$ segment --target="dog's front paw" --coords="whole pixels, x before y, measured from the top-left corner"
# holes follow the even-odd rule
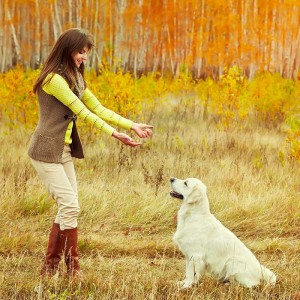
[[[185,280],[179,281],[177,282],[177,286],[182,289],[190,288],[193,284],[193,282],[187,279],[183,279]]]

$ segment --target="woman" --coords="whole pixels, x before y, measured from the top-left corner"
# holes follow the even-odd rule
[[[132,130],[141,138],[146,138],[152,135],[151,125],[135,123],[103,107],[97,99],[87,87],[84,77],[84,65],[89,51],[93,46],[92,37],[84,30],[73,28],[63,33],[53,47],[33,88],[38,97],[39,107],[39,120],[35,131],[32,136],[28,153],[35,169],[57,203],[58,211],[50,233],[47,251],[41,271],[41,275],[47,274],[52,275],[58,271],[58,266],[63,254],[69,275],[78,275],[80,271],[77,246],[77,218],[80,210],[78,202],[76,177],[72,157],[83,158],[83,152],[76,126],[77,116],[127,145],[134,147],[142,144],[133,140],[130,136],[119,132],[108,124],[108,122],[128,130]]]

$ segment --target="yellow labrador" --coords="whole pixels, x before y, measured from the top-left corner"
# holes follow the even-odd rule
[[[188,288],[197,283],[206,270],[215,275],[219,280],[225,282],[234,279],[243,286],[250,288],[258,285],[263,281],[272,285],[276,284],[276,277],[274,273],[267,268],[260,264],[255,256],[236,235],[219,222],[210,212],[209,203],[206,191],[206,187],[201,180],[190,178],[183,180],[175,178],[170,179],[172,190],[170,196],[184,200],[183,201],[177,217],[177,229],[174,235],[173,239],[186,258],[186,270],[185,279],[179,282],[180,287],[184,288]]]

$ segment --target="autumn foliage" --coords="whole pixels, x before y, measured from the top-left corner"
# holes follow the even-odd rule
[[[86,74],[89,87],[101,102],[105,106],[123,115],[131,118],[138,116],[148,122],[153,118],[156,109],[163,109],[177,105],[177,110],[183,112],[197,109],[202,113],[198,116],[204,120],[210,119],[221,130],[227,131],[236,128],[242,128],[253,122],[270,129],[277,128],[285,123],[287,142],[288,156],[300,161],[300,123],[299,119],[300,107],[300,82],[283,78],[278,74],[262,73],[257,75],[251,82],[243,75],[243,71],[237,67],[222,70],[223,74],[218,81],[210,79],[195,81],[189,72],[182,70],[177,78],[173,80],[162,78],[160,74],[143,76],[136,80],[129,73],[125,73],[119,68],[116,73],[107,68],[102,68],[99,76],[93,71]],[[0,111],[4,124],[13,129],[21,125],[33,128],[38,120],[38,108],[36,96],[32,91],[32,86],[38,75],[39,70],[26,70],[19,67],[1,75],[0,92],[1,96]],[[80,123],[83,128],[87,126]]]
[[[72,27],[80,27],[88,29],[95,38],[96,47],[88,63],[89,67],[96,69],[101,61],[116,70],[120,64],[125,71],[130,71],[137,77],[142,74],[159,72],[164,75],[169,73],[175,76],[179,75],[181,67],[184,66],[198,78],[210,76],[215,79],[221,75],[224,69],[235,65],[245,70],[246,76],[252,78],[259,71],[277,72],[284,77],[296,79],[299,73],[300,59],[300,5],[298,0],[278,0],[268,1],[246,0],[233,1],[221,0],[119,0],[60,1],[54,0],[41,1],[17,0],[3,0],[0,10],[0,71],[4,72],[17,64],[22,64],[27,67],[36,68],[43,64],[54,42],[63,31]]]

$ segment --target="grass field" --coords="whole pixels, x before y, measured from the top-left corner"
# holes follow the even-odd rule
[[[39,270],[46,246],[50,227],[56,212],[56,205],[38,179],[26,153],[31,130],[21,129],[10,131],[2,124],[1,129],[0,183],[2,192],[0,204],[2,215],[0,219],[0,299],[162,299],[300,299],[300,164],[281,157],[279,153],[284,148],[285,138],[280,129],[265,129],[253,124],[243,124],[238,128],[225,132],[218,130],[213,122],[201,120],[201,112],[194,109],[176,115],[171,109],[156,112],[151,122],[155,127],[153,138],[143,142],[143,146],[136,149],[124,148],[115,140],[101,133],[92,139],[86,134],[82,134],[86,158],[75,162],[77,171],[81,212],[79,222],[79,243],[81,262],[84,278],[82,282],[69,281],[63,277],[42,282],[39,277]],[[235,284],[223,285],[208,275],[203,278],[201,284],[188,290],[178,290],[176,282],[183,279],[185,264],[184,259],[171,240],[176,227],[173,218],[181,203],[169,196],[169,177],[198,177],[207,185],[212,213],[238,236],[256,255],[262,263],[276,273],[278,282],[274,288],[257,287],[251,291]]]

